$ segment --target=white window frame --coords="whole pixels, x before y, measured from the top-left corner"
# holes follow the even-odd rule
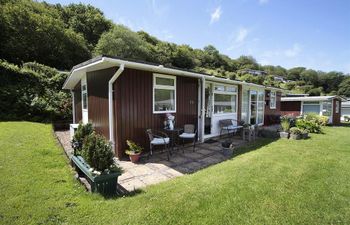
[[[176,80],[176,76],[167,75],[154,73],[153,76],[153,97],[152,108],[153,114],[159,114],[172,113],[176,113],[176,97],[177,93],[176,88],[177,90]],[[156,89],[165,90],[174,90],[174,110],[162,111],[156,111],[155,108],[155,91]],[[156,78],[163,78],[170,79],[174,80],[174,86],[162,85],[157,85],[156,82]]]
[[[81,82],[81,99],[82,115],[82,119],[84,124],[88,123],[88,91],[87,80],[86,75],[82,77]],[[84,94],[86,94],[86,108],[84,108]],[[84,91],[84,86],[86,87]]]
[[[340,103],[337,99],[335,102],[336,103],[335,112],[335,113],[339,114],[340,110]]]
[[[228,85],[217,83],[213,83],[213,90],[212,107],[213,115],[219,115],[236,114],[238,111],[238,97],[237,99],[238,86],[234,85]],[[235,96],[235,111],[233,112],[215,113],[215,94],[219,94]],[[216,90],[215,91],[215,86],[224,86],[224,91]],[[226,91],[228,87],[233,87],[237,90],[234,92]]]
[[[277,97],[276,91],[270,91],[270,109],[276,109],[276,105]],[[272,101],[272,97],[274,100],[275,101]]]

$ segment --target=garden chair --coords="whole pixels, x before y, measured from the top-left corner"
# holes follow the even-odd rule
[[[183,149],[183,154],[184,152],[184,146],[185,140],[189,140],[193,141],[193,151],[195,151],[196,134],[197,132],[195,128],[195,125],[191,124],[185,124],[183,133],[179,135],[179,137],[182,141]]]
[[[170,157],[170,153],[171,154],[169,146],[170,140],[170,139],[167,134],[163,132],[157,131],[151,129],[147,129],[146,132],[148,136],[150,144],[150,152],[148,156],[153,155],[153,148],[156,146],[163,146],[167,153],[167,158],[169,161]]]

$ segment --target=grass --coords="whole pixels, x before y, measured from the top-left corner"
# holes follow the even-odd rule
[[[273,142],[266,140],[249,147],[240,150],[241,154],[232,159],[190,175],[185,176],[147,188],[141,193],[131,197],[106,199],[96,194],[89,194],[73,179],[73,174],[63,153],[53,137],[50,125],[25,122],[1,122],[0,127],[0,223],[5,224],[205,224],[350,224],[350,127],[326,127],[325,134],[311,135],[310,139],[301,141],[281,140]]]

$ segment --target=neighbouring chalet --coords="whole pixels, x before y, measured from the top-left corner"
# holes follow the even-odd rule
[[[82,123],[92,122],[97,132],[102,134],[113,143],[113,148],[117,157],[122,157],[126,148],[126,140],[129,139],[139,143],[147,149],[149,145],[145,132],[147,128],[158,129],[163,129],[166,112],[175,115],[176,127],[181,127],[185,124],[196,124],[199,142],[220,134],[219,121],[225,119],[242,120],[250,124],[269,125],[279,122],[281,102],[281,89],[217,77],[205,74],[147,63],[106,56],[99,56],[73,67],[68,78],[65,82],[63,88],[71,90],[73,101],[73,123],[84,122]]]
[[[329,124],[333,124],[335,125],[340,124],[341,110],[342,101],[347,100],[339,96],[299,96],[295,97],[281,97],[281,111],[282,115],[286,115],[299,116],[308,113],[314,113],[325,116],[329,116]]]

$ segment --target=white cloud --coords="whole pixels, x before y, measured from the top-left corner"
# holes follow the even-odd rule
[[[230,50],[229,51],[240,47],[246,43],[247,42],[247,38],[249,33],[250,32],[248,28],[242,27],[240,27],[237,32],[234,33],[230,39],[231,39],[230,42],[231,42],[230,47],[226,50]],[[253,42],[259,41],[259,39],[254,37]]]
[[[270,0],[259,0],[259,4],[267,4],[269,1]]]
[[[211,13],[211,17],[210,24],[211,24],[218,21],[220,18],[222,14],[221,6],[219,6]]]
[[[302,50],[301,46],[297,43],[295,43],[292,48],[288,49],[284,51],[284,55],[287,57],[296,57]]]
[[[151,9],[154,14],[158,16],[162,16],[167,13],[167,12],[169,8],[169,6],[168,5],[164,5],[163,3],[163,5],[157,4],[156,0],[151,0]]]

